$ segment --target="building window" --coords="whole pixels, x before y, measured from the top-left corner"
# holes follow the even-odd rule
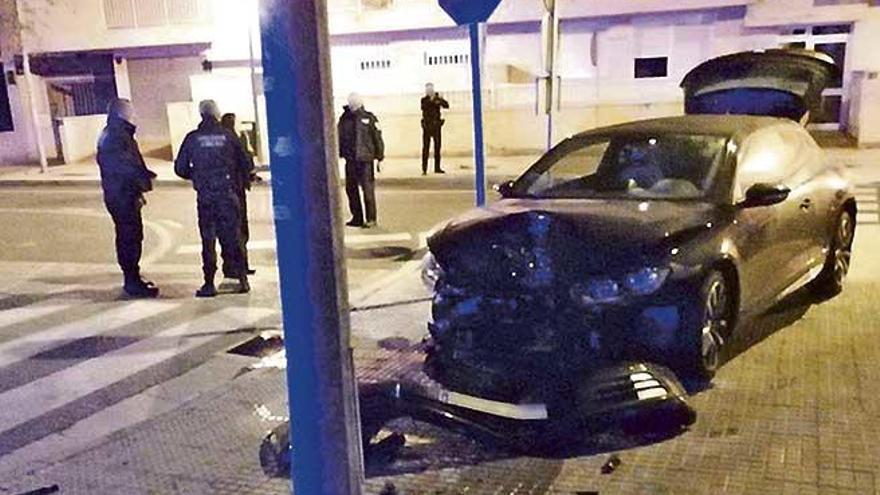
[[[652,57],[648,58],[636,58],[634,65],[635,78],[651,78],[666,77],[668,74],[668,57]]]
[[[199,0],[103,0],[105,23],[108,29],[119,29],[163,26],[179,24],[202,23],[206,21],[206,10]]]
[[[851,32],[851,25],[847,24],[841,24],[837,25],[833,25],[815,26],[812,29],[812,35],[817,35],[846,34]]]
[[[371,70],[387,69],[391,68],[391,61],[387,59],[382,59],[378,60],[362,60],[360,63],[360,70],[364,71]]]
[[[11,108],[8,95],[7,86],[7,74],[1,63],[0,66],[0,76],[2,76],[2,81],[0,81],[0,132],[9,132],[14,130]]]
[[[424,65],[432,66],[443,65],[458,65],[469,64],[469,54],[460,53],[456,54],[445,54],[437,55],[425,53],[424,56]]]

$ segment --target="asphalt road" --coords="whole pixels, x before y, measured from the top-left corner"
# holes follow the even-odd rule
[[[0,261],[23,261],[69,263],[114,263],[113,226],[103,206],[100,190],[55,187],[42,189],[28,188],[5,188],[0,191],[0,241]],[[416,255],[423,234],[440,221],[468,208],[472,200],[472,193],[465,191],[420,191],[393,189],[378,192],[380,226],[370,230],[345,228],[350,283],[355,286],[379,273],[391,270]],[[144,272],[149,276],[151,265],[180,265],[179,270],[200,274],[199,237],[196,223],[195,192],[186,188],[175,187],[156,190],[147,196],[148,203],[144,210],[145,229]],[[265,270],[275,270],[275,253],[270,188],[258,187],[249,194],[249,213],[251,233],[251,259],[260,277]],[[343,221],[349,216],[342,211]]]

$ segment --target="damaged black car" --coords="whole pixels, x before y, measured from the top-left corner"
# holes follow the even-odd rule
[[[711,60],[695,68],[684,80],[686,116],[634,122],[585,132],[563,140],[517,179],[497,187],[501,200],[451,220],[431,237],[423,277],[434,290],[425,372],[447,391],[441,400],[460,409],[513,420],[537,421],[663,402],[683,394],[673,374],[710,380],[719,367],[724,346],[744,323],[804,286],[826,297],[841,292],[849,268],[856,221],[856,202],[842,171],[830,163],[804,126],[820,107],[821,91],[837,69],[830,60],[813,52],[775,50],[735,54]],[[647,363],[628,371],[620,363]]]

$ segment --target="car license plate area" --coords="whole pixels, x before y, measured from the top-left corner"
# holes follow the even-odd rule
[[[548,414],[546,404],[516,404],[486,399],[451,391],[443,390],[438,395],[438,400],[442,403],[511,419],[522,420],[544,420],[548,419]]]

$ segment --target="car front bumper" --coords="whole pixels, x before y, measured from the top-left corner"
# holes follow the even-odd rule
[[[664,367],[648,363],[625,363],[602,368],[584,378],[573,402],[563,404],[524,403],[516,404],[486,399],[452,391],[425,376],[417,381],[393,381],[360,385],[359,390],[364,441],[374,436],[387,422],[400,417],[407,417],[448,428],[484,441],[519,449],[546,446],[558,446],[585,439],[589,434],[617,427],[626,431],[679,429],[693,423],[697,416],[686,400],[686,392],[674,374]]]

